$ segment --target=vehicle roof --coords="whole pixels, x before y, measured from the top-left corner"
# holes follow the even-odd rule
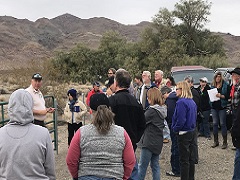
[[[171,68],[171,72],[183,71],[190,70],[212,70],[212,69],[201,66],[176,66]]]
[[[221,71],[234,70],[234,68],[232,67],[228,67],[226,68],[218,68],[214,71],[216,72],[217,71]]]

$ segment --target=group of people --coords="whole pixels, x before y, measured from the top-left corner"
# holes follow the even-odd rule
[[[162,150],[164,139],[164,128],[170,127],[170,135],[172,139],[172,154],[171,159],[172,171],[165,173],[170,176],[182,177],[182,179],[190,179],[194,178],[194,168],[196,161],[196,136],[195,131],[197,115],[197,107],[192,98],[192,93],[189,84],[185,81],[175,84],[173,78],[170,77],[168,81],[163,79],[163,72],[158,69],[155,73],[155,82],[151,82],[151,73],[145,70],[138,82],[138,85],[131,94],[131,84],[132,80],[130,74],[125,69],[114,70],[112,67],[108,72],[109,78],[106,83],[107,87],[106,93],[94,90],[97,82],[93,83],[93,89],[87,97],[87,105],[91,108],[92,114],[92,124],[80,127],[74,136],[70,144],[67,159],[67,164],[71,174],[74,179],[128,179],[132,179],[141,180],[145,178],[149,162],[151,165],[153,179],[160,179],[160,172],[159,157]],[[126,146],[126,143],[124,147],[118,145],[120,136],[112,137],[111,125],[115,128],[119,126],[125,128],[125,144],[128,138],[132,144],[132,149]],[[135,153],[137,146],[141,149],[139,164],[137,161]],[[111,116],[113,120],[105,127],[104,121],[110,118]],[[112,169],[110,173],[107,167],[117,167]],[[113,158],[113,156],[123,157],[123,159]],[[109,111],[115,114],[113,116],[108,115]],[[131,156],[125,156],[126,150]],[[97,142],[92,142],[92,137]],[[125,167],[123,172],[120,167]],[[123,148],[120,152],[119,147]],[[110,144],[108,148],[107,141]],[[112,143],[115,144],[112,148]]]
[[[68,100],[64,112],[68,125],[68,150],[66,161],[69,171],[73,179],[84,180],[101,180],[128,179],[141,180],[145,179],[147,169],[150,162],[153,180],[160,180],[160,170],[159,159],[165,137],[168,131],[171,141],[171,171],[166,172],[167,176],[181,177],[182,180],[194,179],[195,166],[198,162],[197,136],[203,136],[211,140],[208,118],[212,112],[213,122],[213,133],[214,141],[213,148],[219,146],[218,135],[218,126],[220,121],[223,139],[222,149],[227,149],[226,107],[228,99],[231,98],[233,118],[233,126],[231,130],[233,144],[236,148],[233,179],[240,179],[240,137],[239,133],[240,123],[240,106],[239,102],[240,94],[240,67],[228,73],[232,74],[232,85],[226,84],[221,73],[216,73],[210,86],[206,77],[202,77],[198,88],[193,88],[193,78],[188,76],[176,84],[171,76],[164,80],[162,70],[155,71],[155,81],[151,82],[151,74],[148,70],[135,77],[136,88],[132,84],[132,79],[128,71],[121,69],[116,70],[112,67],[108,72],[107,89],[105,93],[101,91],[99,82],[93,82],[93,90],[88,93],[86,104],[79,100],[76,89],[71,89],[67,92]],[[9,101],[8,110],[10,119],[9,123],[0,129],[0,179],[56,179],[55,175],[54,154],[51,139],[48,131],[44,124],[47,113],[53,113],[55,108],[45,108],[45,102],[40,89],[43,77],[38,73],[33,75],[30,87],[26,89],[20,89],[12,93]],[[87,105],[91,110],[91,124],[82,126],[82,118],[87,112]],[[208,90],[217,88],[217,101],[209,102]],[[135,154],[137,147],[141,148],[139,162]]]
[[[0,179],[5,180],[11,179],[28,180],[36,179],[47,180],[56,180],[55,167],[55,161],[52,141],[48,130],[45,126],[44,121],[48,113],[52,113],[56,110],[52,107],[46,108],[44,97],[40,90],[42,83],[42,77],[39,73],[35,73],[32,77],[30,86],[26,89],[18,89],[11,94],[8,105],[8,110],[9,120],[8,124],[0,128],[0,175]]]

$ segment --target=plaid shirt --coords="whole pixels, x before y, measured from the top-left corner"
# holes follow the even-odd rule
[[[236,109],[239,103],[240,97],[240,83],[238,83],[235,85],[234,94],[231,101],[232,107],[234,109]]]

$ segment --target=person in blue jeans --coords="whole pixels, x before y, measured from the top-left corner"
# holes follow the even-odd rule
[[[154,87],[155,88],[150,88],[147,93],[148,101],[150,105],[146,110],[145,114],[146,124],[146,128],[138,144],[138,147],[142,149],[141,150],[139,164],[138,176],[138,180],[144,180],[146,175],[147,168],[149,164],[149,161],[152,171],[152,175],[154,180],[160,180],[160,173],[159,156],[162,150],[163,142],[163,137],[164,119],[166,118],[167,114],[167,109],[163,101],[162,95],[158,88]]]
[[[230,93],[230,88],[229,86],[224,80],[221,72],[217,72],[214,77],[211,88],[217,88],[218,93],[215,95],[220,99],[211,103],[212,108],[211,110],[212,112],[213,126],[214,144],[210,147],[214,148],[218,146],[219,146],[218,135],[218,130],[219,120],[220,122],[221,129],[222,133],[223,141],[222,149],[226,149],[227,147],[227,135],[226,116],[226,108],[228,101]]]
[[[166,174],[167,176],[180,177],[180,172],[179,155],[179,151],[178,146],[177,135],[173,130],[171,126],[172,124],[172,117],[174,113],[175,108],[178,97],[176,96],[176,92],[174,91],[170,88],[166,86],[161,87],[161,91],[165,100],[165,103],[167,107],[167,115],[166,119],[169,127],[170,127],[170,135],[172,144],[171,145],[171,155],[170,162],[172,171],[167,171]]]

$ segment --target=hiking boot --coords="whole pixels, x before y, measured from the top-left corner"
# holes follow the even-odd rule
[[[218,135],[219,134],[214,134],[214,144],[210,147],[214,148],[218,146],[219,146]]]
[[[227,135],[223,135],[223,144],[221,148],[224,149],[226,149],[228,145],[227,142]]]
[[[180,177],[180,174],[176,174],[171,171],[165,173],[167,174],[165,175],[175,177]]]

